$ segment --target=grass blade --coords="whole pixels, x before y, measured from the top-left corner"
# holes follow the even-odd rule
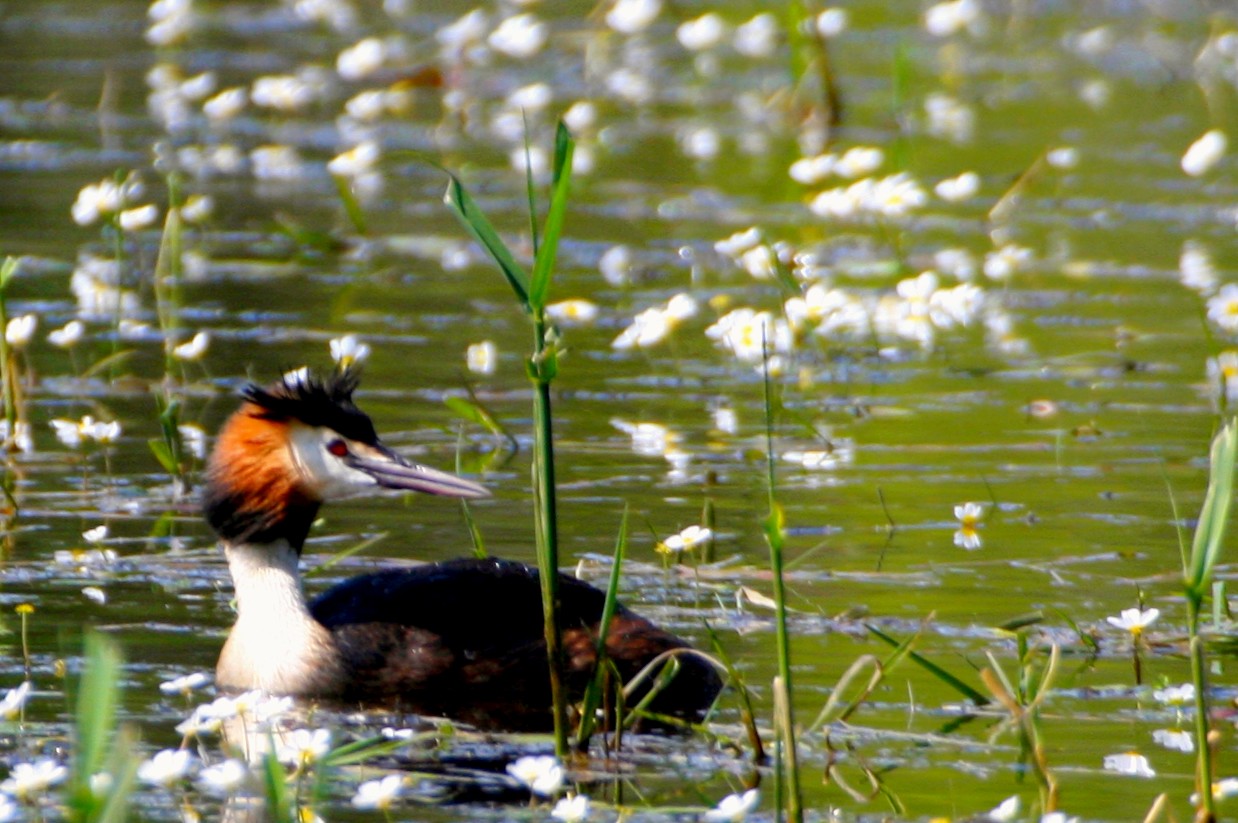
[[[583,751],[587,749],[595,722],[596,712],[602,701],[607,669],[606,641],[618,601],[618,588],[627,544],[629,511],[625,506],[615,547],[613,561],[601,617],[599,621],[599,633],[596,642],[596,658],[594,672],[583,698],[580,723],[577,732],[577,748]]]
[[[449,181],[443,201],[450,207],[471,237],[483,247],[497,264],[516,294],[518,300],[526,312],[530,311],[529,286],[528,276],[499,236],[497,232],[455,175],[448,172]]]
[[[119,693],[121,655],[114,641],[104,635],[89,633],[85,640],[85,669],[80,682],[76,708],[76,747],[70,784],[70,806],[73,811],[70,817],[75,820],[86,820],[94,818],[98,802],[90,787],[90,777],[103,769],[106,749],[114,726]]]
[[[988,698],[936,664],[930,661],[914,651],[909,651],[906,656],[979,707],[991,702]],[[903,644],[874,626],[865,623],[865,628],[879,639],[897,649]]]
[[[1209,483],[1192,544],[1189,566],[1184,570],[1187,593],[1197,607],[1207,593],[1212,573],[1218,559],[1229,518],[1229,511],[1233,495],[1235,462],[1238,457],[1238,427],[1234,420],[1230,420],[1215,437],[1212,445]]]
[[[574,152],[574,142],[566,126],[560,121],[556,134],[553,187],[549,209],[542,234],[541,243],[537,250],[529,295],[530,304],[538,307],[545,306],[558,245],[564,223],[569,196],[572,157]]]

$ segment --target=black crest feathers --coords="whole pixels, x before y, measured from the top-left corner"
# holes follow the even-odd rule
[[[266,387],[251,384],[241,391],[242,398],[262,409],[261,416],[266,419],[286,421],[295,420],[310,426],[330,428],[348,439],[371,445],[377,444],[378,440],[371,418],[353,404],[352,395],[360,381],[360,370],[354,366],[337,370],[325,380],[320,380],[304,369],[286,373],[282,379]]]

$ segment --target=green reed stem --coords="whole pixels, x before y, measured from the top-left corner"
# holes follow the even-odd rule
[[[1197,819],[1216,820],[1216,806],[1212,791],[1213,764],[1211,746],[1208,739],[1210,723],[1205,660],[1203,642],[1199,634],[1199,624],[1205,598],[1210,592],[1213,573],[1218,561],[1229,519],[1229,512],[1234,490],[1235,466],[1238,461],[1238,422],[1231,418],[1214,437],[1210,453],[1210,471],[1209,482],[1193,539],[1189,558],[1184,553],[1184,590],[1187,602],[1192,676],[1195,689],[1195,716],[1197,789],[1200,800],[1200,815]]]
[[[534,404],[535,446],[534,481],[537,510],[537,552],[543,605],[544,631],[549,669],[556,754],[563,758],[567,753],[567,734],[566,694],[562,680],[563,654],[558,612],[559,599],[557,510],[550,389],[555,367],[546,368],[546,364],[553,361],[553,352],[548,353],[545,347],[546,326],[542,307],[537,305],[534,309],[535,348],[529,371],[535,383]]]
[[[550,386],[558,371],[557,331],[547,322],[545,311],[556,254],[567,207],[574,142],[562,122],[556,132],[554,171],[551,200],[535,254],[532,277],[525,271],[457,178],[451,174],[445,200],[472,238],[485,248],[506,278],[524,312],[531,317],[534,335],[534,353],[527,363],[527,373],[534,386],[535,455],[533,460],[536,544],[543,605],[544,631],[550,680],[556,754],[562,759],[569,754],[566,693],[562,678],[562,646],[559,616],[557,515]]]
[[[769,514],[765,524],[765,533],[769,548],[776,617],[776,635],[779,673],[776,680],[782,693],[783,704],[778,718],[783,729],[783,743],[782,754],[786,761],[785,775],[787,783],[786,807],[788,818],[795,823],[803,820],[802,795],[798,777],[793,695],[783,567],[784,515],[776,495],[772,389],[768,366],[768,349],[766,348],[763,378],[767,460],[767,483],[769,502]]]

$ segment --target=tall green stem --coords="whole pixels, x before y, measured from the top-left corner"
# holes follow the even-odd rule
[[[765,529],[769,547],[776,616],[776,636],[780,687],[785,699],[779,718],[783,727],[783,754],[786,764],[785,774],[787,782],[786,806],[788,819],[796,823],[803,820],[802,797],[798,777],[796,740],[789,640],[787,625],[785,591],[783,575],[783,512],[776,498],[774,441],[773,434],[773,401],[767,358],[764,373],[764,393],[767,457],[767,482],[769,502],[769,514]]]
[[[568,754],[568,731],[565,693],[562,680],[562,645],[558,614],[558,557],[556,501],[550,387],[554,367],[548,367],[545,343],[546,329],[545,317],[541,307],[534,307],[535,340],[531,374],[535,384],[534,402],[535,446],[534,482],[537,495],[537,546],[543,603],[544,631],[550,677],[555,746],[556,753],[561,759]]]
[[[1195,687],[1195,733],[1197,749],[1197,782],[1200,801],[1206,820],[1216,820],[1216,802],[1212,790],[1213,774],[1212,751],[1209,739],[1209,726],[1206,667],[1204,657],[1203,641],[1198,635],[1198,624],[1200,605],[1197,599],[1188,595],[1188,625],[1190,637],[1189,648],[1193,683]]]

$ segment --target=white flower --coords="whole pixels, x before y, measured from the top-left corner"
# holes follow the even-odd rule
[[[82,339],[85,329],[84,324],[76,319],[69,322],[62,328],[51,331],[48,335],[48,340],[55,346],[66,349],[72,347]]]
[[[97,604],[102,605],[106,604],[107,598],[105,591],[101,588],[96,586],[86,586],[81,589],[82,595],[91,601]]]
[[[52,786],[64,781],[69,774],[66,767],[49,758],[44,758],[32,763],[19,763],[13,766],[8,778],[0,784],[0,791],[16,796],[20,800],[26,800]]]
[[[1171,686],[1153,692],[1153,698],[1164,705],[1181,706],[1193,703],[1196,697],[1195,686],[1191,682],[1177,686]]]
[[[601,255],[598,264],[599,271],[608,284],[616,287],[624,285],[629,282],[634,264],[632,251],[627,245],[615,245]]]
[[[200,359],[208,349],[210,340],[209,335],[206,331],[199,331],[190,340],[174,347],[172,353],[178,359],[188,361],[195,361]]]
[[[967,171],[954,178],[943,180],[936,185],[934,190],[938,197],[949,202],[960,202],[970,199],[978,192],[980,184],[980,178],[975,172]]]
[[[714,247],[717,252],[733,259],[738,260],[744,252],[764,242],[764,235],[760,228],[753,226],[735,233],[722,240],[715,242]]]
[[[853,179],[862,177],[876,171],[885,161],[884,151],[880,147],[858,146],[849,149],[840,156],[834,164],[833,172],[845,178]]]
[[[82,440],[82,434],[79,423],[76,421],[61,419],[54,419],[50,421],[50,425],[55,432],[57,438],[66,446],[74,448],[81,444]]]
[[[297,729],[288,734],[286,739],[280,741],[277,757],[280,762],[292,764],[298,768],[314,763],[329,751],[331,733],[329,729],[310,730],[306,729]]]
[[[678,293],[669,299],[665,308],[666,313],[673,321],[678,322],[692,318],[697,314],[699,308],[696,300],[688,293]]]
[[[287,696],[267,695],[259,691],[246,693],[252,698],[246,705],[238,706],[238,712],[251,716],[258,724],[265,724],[271,720],[288,713],[294,706],[293,697]]]
[[[203,103],[203,112],[211,121],[218,122],[229,120],[238,115],[248,103],[249,97],[247,90],[241,87],[233,87],[220,92]]]
[[[679,134],[680,144],[685,155],[700,160],[710,160],[716,157],[721,149],[721,138],[718,131],[711,127],[705,126],[685,129]]]
[[[5,328],[5,338],[9,345],[15,348],[24,348],[30,341],[37,327],[38,319],[33,313],[10,319]]]
[[[107,538],[109,533],[109,529],[105,524],[100,526],[90,529],[82,533],[83,539],[90,543],[98,543]]]
[[[1118,617],[1110,616],[1105,620],[1114,627],[1128,631],[1135,636],[1139,635],[1159,617],[1159,610],[1155,608],[1144,610],[1138,608],[1124,609]]]
[[[20,685],[7,691],[0,701],[0,716],[10,721],[18,716],[28,699],[32,686],[29,681],[23,681]]]
[[[1157,774],[1150,766],[1146,757],[1134,752],[1120,754],[1108,755],[1104,757],[1103,766],[1105,770],[1128,775],[1142,777],[1153,777]]]
[[[244,783],[248,775],[248,770],[245,763],[236,759],[228,759],[201,770],[197,780],[198,785],[209,792],[225,795],[231,794]]]
[[[343,368],[355,363],[360,363],[367,359],[371,351],[370,346],[359,341],[356,336],[350,334],[339,338],[332,339],[329,344],[330,351],[332,359]]]
[[[1225,133],[1217,128],[1207,132],[1190,145],[1181,160],[1181,168],[1187,174],[1193,177],[1202,176],[1210,170],[1221,160],[1228,148],[1228,139]]]
[[[737,27],[733,41],[734,48],[740,53],[750,58],[763,58],[772,55],[777,46],[779,31],[778,19],[772,14],[767,12],[759,14]]]
[[[1217,289],[1218,283],[1217,269],[1209,250],[1205,245],[1193,239],[1189,239],[1183,244],[1179,259],[1179,279],[1182,284],[1203,296],[1211,294]]]
[[[1213,797],[1218,800],[1222,800],[1233,796],[1238,795],[1238,778],[1227,778],[1210,784]],[[1189,801],[1193,804],[1198,805],[1199,801],[1198,794],[1192,794]]]
[[[158,207],[153,204],[146,205],[121,211],[118,217],[118,222],[121,229],[125,231],[136,231],[150,226],[156,221],[159,215]]]
[[[1020,807],[1020,798],[1016,795],[1007,798],[996,807],[987,813],[987,818],[998,823],[1009,823],[1017,818]]]
[[[597,305],[587,300],[576,298],[562,301],[546,306],[545,311],[549,318],[566,326],[571,325],[590,325],[596,320],[598,313]]]
[[[315,99],[315,92],[312,86],[296,75],[271,75],[257,77],[250,88],[250,98],[255,105],[285,112],[294,112],[310,104]]]
[[[1194,741],[1191,732],[1181,730],[1159,729],[1152,732],[1153,741],[1166,748],[1185,753],[1192,753],[1194,749]]]
[[[713,410],[713,426],[720,432],[727,434],[736,434],[738,431],[738,419],[736,411],[729,407],[721,406]]]
[[[929,8],[925,13],[924,24],[927,31],[933,36],[942,37],[953,35],[965,29],[975,29],[981,21],[982,10],[979,0],[954,0],[950,2],[941,2]]]
[[[488,340],[469,345],[466,351],[466,362],[468,370],[478,374],[489,375],[495,372],[497,365],[497,348],[493,342]]]
[[[941,92],[932,92],[926,96],[924,106],[926,117],[926,129],[929,134],[961,144],[972,142],[976,127],[976,112],[970,105],[948,94]]]
[[[660,542],[658,549],[666,553],[677,553],[692,549],[704,544],[713,539],[713,530],[696,525],[692,525],[684,529],[679,533],[671,536]]]
[[[721,16],[714,12],[709,12],[699,17],[682,23],[676,30],[676,37],[683,47],[691,51],[701,51],[718,45],[726,34],[726,25]]]
[[[731,311],[706,329],[705,334],[721,348],[730,351],[740,362],[753,364],[760,363],[766,352],[786,354],[793,349],[793,334],[788,321],[767,311],[758,312],[745,307]]]
[[[838,36],[846,29],[849,19],[847,10],[842,8],[826,8],[818,14],[815,20],[815,27],[820,36],[827,39]]]
[[[549,106],[553,99],[553,89],[546,83],[539,82],[530,84],[517,88],[506,97],[506,107],[516,111],[522,111],[529,114],[540,112]]]
[[[195,459],[205,460],[207,452],[207,434],[201,427],[195,424],[179,424],[178,431],[186,449]]]
[[[337,57],[336,68],[339,75],[344,79],[350,81],[360,80],[372,74],[380,68],[387,56],[387,48],[381,39],[371,37],[362,40],[341,52]]]
[[[649,457],[664,457],[676,451],[676,447],[682,438],[679,434],[658,423],[646,422],[634,423],[618,418],[613,418],[610,423],[631,437],[633,452],[639,455]]]
[[[252,149],[249,155],[253,176],[260,180],[279,180],[283,181],[298,180],[306,175],[306,166],[296,148],[284,145],[264,145]]]
[[[706,821],[720,821],[724,823],[738,823],[757,807],[760,797],[760,791],[754,788],[746,791],[741,794],[737,793],[728,795],[713,809],[706,812],[701,818]]]
[[[564,780],[564,770],[556,757],[549,755],[525,756],[506,766],[506,771],[535,794],[543,796],[551,796],[561,788]]]
[[[771,280],[778,272],[778,262],[775,252],[770,246],[763,244],[747,250],[742,254],[739,261],[742,268],[756,280]]]
[[[159,752],[152,758],[143,762],[138,768],[137,775],[142,781],[152,785],[168,787],[182,779],[187,773],[192,763],[193,753],[187,749],[166,749]]]
[[[17,819],[19,814],[19,808],[12,798],[5,795],[0,795],[0,823],[5,823],[11,820]]]
[[[662,5],[660,0],[617,0],[605,16],[605,21],[610,28],[622,34],[634,34],[644,30],[654,21],[661,11]]]
[[[558,801],[551,812],[551,817],[566,823],[578,823],[588,817],[590,809],[590,801],[586,795],[570,795]]]
[[[548,33],[547,27],[532,14],[524,13],[506,19],[488,36],[487,41],[491,48],[508,56],[518,59],[528,58],[540,51],[547,41]]]
[[[983,504],[972,502],[968,502],[954,507],[954,514],[956,518],[962,526],[974,528],[983,519],[985,512],[985,508]]]
[[[380,150],[376,141],[366,140],[349,150],[338,155],[328,162],[327,169],[329,173],[336,176],[351,177],[357,177],[372,171],[380,156]]]
[[[177,677],[160,683],[160,691],[166,694],[182,694],[187,695],[192,691],[206,685],[210,682],[210,676],[200,672],[197,672]]]
[[[1001,281],[1007,280],[1016,273],[1025,268],[1032,260],[1033,254],[1031,249],[1013,244],[1008,244],[1001,248],[986,255],[983,267],[984,274],[991,279]]]
[[[1076,168],[1079,162],[1079,150],[1072,146],[1063,146],[1051,150],[1046,153],[1045,158],[1048,164],[1053,167],[1060,170],[1068,170]]]
[[[105,566],[115,562],[117,558],[116,552],[110,549],[95,549],[85,550],[78,549],[74,550],[58,550],[53,553],[53,561],[58,564],[75,566],[79,568],[86,568],[94,566]]]
[[[597,123],[597,108],[591,101],[577,101],[569,107],[562,117],[564,123],[574,135],[589,130]]]
[[[114,443],[122,434],[121,424],[117,421],[106,422],[93,420],[90,416],[84,416],[79,423],[82,435],[102,444]]]
[[[1207,300],[1207,316],[1222,330],[1230,333],[1238,331],[1238,284],[1228,283],[1220,287],[1217,294]]]
[[[71,210],[72,219],[80,225],[85,226],[95,223],[102,217],[110,216],[123,208],[125,200],[121,187],[114,180],[106,179],[96,183],[87,185],[80,190]]]
[[[672,320],[663,309],[655,307],[643,311],[634,318],[631,324],[612,341],[612,348],[619,350],[627,350],[633,348],[647,348],[663,341],[669,334],[672,329]]]
[[[392,774],[379,779],[367,781],[359,785],[351,802],[354,807],[360,809],[370,809],[387,810],[400,795],[403,785],[403,776]]]
[[[434,37],[443,47],[444,51],[454,58],[458,58],[465,49],[480,42],[486,34],[488,22],[485,12],[478,8],[470,11],[452,23],[438,29]]]
[[[821,182],[834,173],[834,169],[837,162],[837,156],[831,153],[797,159],[789,168],[789,176],[795,181],[804,185],[814,185]]]

